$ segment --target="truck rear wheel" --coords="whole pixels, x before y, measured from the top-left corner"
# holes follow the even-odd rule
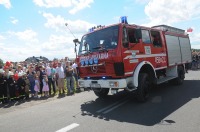
[[[170,81],[171,84],[179,85],[183,84],[183,82],[185,77],[185,73],[183,67],[178,67],[178,72],[177,70],[178,74],[178,77]]]
[[[105,89],[94,90],[95,95],[101,98],[103,98],[107,96],[109,92],[109,89],[107,88],[103,88]]]
[[[138,87],[136,92],[137,96],[136,94],[137,97],[137,100],[141,102],[145,102],[148,98],[149,97],[149,93],[150,85],[151,85],[150,80],[147,73],[141,73],[139,74]]]

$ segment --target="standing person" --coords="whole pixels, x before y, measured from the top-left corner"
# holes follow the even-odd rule
[[[34,88],[35,92],[35,96],[33,97],[38,98],[38,93],[40,89],[40,81],[38,76],[36,76],[35,79],[35,84]]]
[[[13,79],[14,77],[14,81],[15,95],[15,101],[18,101],[19,99],[19,89],[17,81],[18,79],[19,78],[17,73],[15,73]]]
[[[26,84],[24,78],[23,77],[23,73],[18,73],[19,80],[18,78],[17,83],[17,84],[19,88],[19,93],[20,97],[19,98],[20,100],[24,99],[25,95],[25,88]]]
[[[14,101],[16,97],[15,94],[15,87],[14,82],[15,84],[14,77],[13,79],[14,73],[13,72],[9,72],[9,79],[7,81],[7,85],[9,90],[10,100],[10,101]]]
[[[46,71],[48,78],[49,91],[49,95],[51,95],[51,85],[53,88],[54,96],[56,93],[55,82],[56,78],[55,75],[56,71],[53,67],[53,65],[51,62],[48,67],[47,65]]]
[[[26,84],[25,87],[25,97],[28,101],[29,97],[29,96],[30,92],[29,94],[30,86],[30,82],[28,78],[26,73],[24,73],[24,80]]]
[[[0,102],[4,103],[3,102],[3,96],[4,82],[4,76],[3,78],[4,70],[2,69],[0,69]]]
[[[76,89],[79,89],[78,78],[79,78],[78,67],[78,66],[74,60],[73,66],[72,64],[73,71],[73,75],[76,81]]]
[[[18,73],[23,74],[22,66],[20,65],[18,65],[16,72],[16,73],[20,74]]]
[[[71,64],[69,60],[66,64],[66,70],[65,71],[67,83],[68,94],[73,94],[74,92],[74,84],[73,71],[73,67],[72,69]]]
[[[44,92],[44,96],[47,97],[48,97],[49,88],[48,83],[48,79],[46,75],[43,75],[43,81],[42,79],[43,85],[42,91]]]
[[[4,75],[4,80],[3,93],[3,103],[8,103],[8,95],[7,97],[8,93],[8,86],[9,72],[9,67],[8,66],[4,66],[4,72],[5,70]]]
[[[32,65],[28,70],[27,75],[28,73],[27,78],[28,78],[30,83],[31,97],[34,97],[35,91],[34,92],[35,80],[35,73],[34,68]]]
[[[58,79],[58,85],[59,91],[59,95],[61,95],[61,91],[63,91],[63,95],[65,91],[64,90],[64,81],[65,75],[64,74],[64,70],[60,62],[59,61],[58,66],[56,69],[56,76]]]
[[[42,93],[43,83],[42,82],[44,73],[43,72],[43,67],[41,66],[39,66],[39,71],[37,73],[38,77],[39,75],[40,85],[40,93],[42,97]]]

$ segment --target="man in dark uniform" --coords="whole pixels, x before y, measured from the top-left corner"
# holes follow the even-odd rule
[[[9,79],[7,80],[8,90],[9,88],[10,101],[14,101],[16,97],[15,94],[15,89],[14,82],[15,84],[14,79],[14,77],[13,79],[14,74],[15,73],[11,72],[9,74]]]
[[[42,97],[42,93],[43,83],[42,83],[44,72],[43,71],[43,67],[41,66],[39,66],[39,71],[37,71],[37,75],[39,76],[40,82],[40,93]]]
[[[19,88],[20,99],[24,99],[25,97],[25,88],[26,84],[25,81],[22,76],[23,76],[23,73],[19,73],[18,75],[19,79],[17,80],[17,84]]]
[[[5,70],[4,74],[3,78],[4,76],[3,80],[4,78],[3,94],[3,103],[8,103],[8,96],[7,98],[8,92],[8,83],[7,82],[9,78],[9,67],[8,66],[4,66],[4,70]]]
[[[3,78],[4,70],[2,69],[0,69],[0,102],[4,103],[3,102],[3,94],[4,80],[4,76]]]

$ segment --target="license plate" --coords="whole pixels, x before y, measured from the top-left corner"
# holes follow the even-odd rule
[[[89,85],[91,86],[89,87],[94,88],[101,88],[101,85],[96,83],[93,83]]]

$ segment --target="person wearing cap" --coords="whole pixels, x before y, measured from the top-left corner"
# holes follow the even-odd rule
[[[73,73],[73,69],[71,65],[71,62],[69,61],[67,61],[66,66],[65,72],[67,83],[68,94],[74,94],[74,82]]]
[[[4,82],[4,76],[3,78],[4,70],[2,69],[0,69],[0,102],[4,103],[3,102],[3,96]]]
[[[58,79],[58,85],[59,91],[59,95],[61,95],[61,90],[63,93],[64,94],[65,93],[64,88],[64,77],[65,79],[64,70],[62,66],[60,61],[58,64],[58,67],[56,69],[56,76]]]

